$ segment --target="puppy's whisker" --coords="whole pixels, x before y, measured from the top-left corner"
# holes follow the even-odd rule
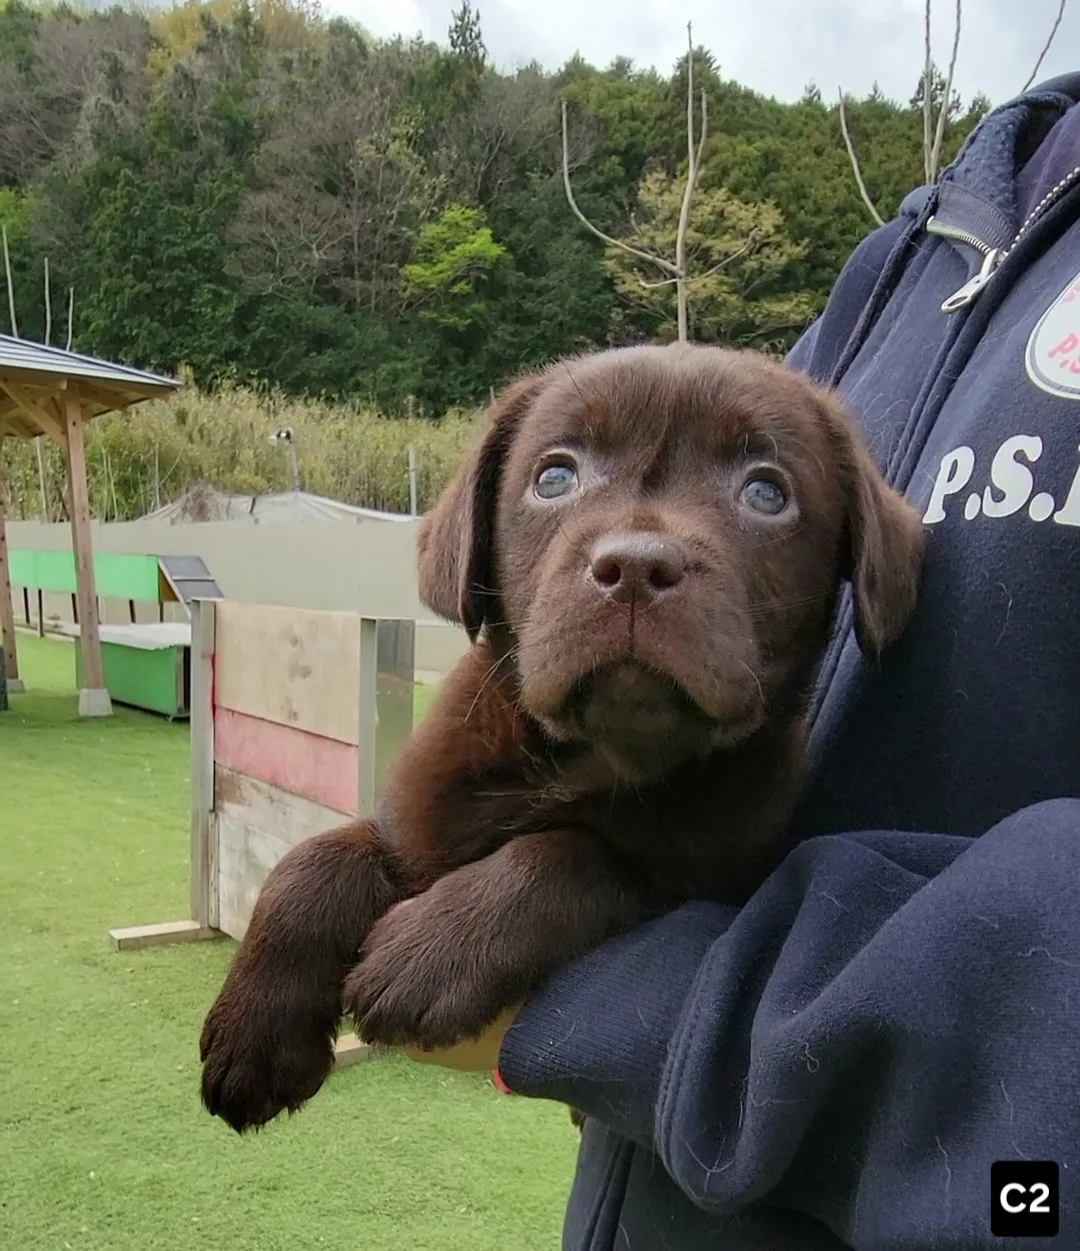
[[[474,698],[463,720],[466,724],[475,710],[485,690],[499,669],[506,661],[516,658],[518,648],[515,646],[498,658],[487,670],[480,682]]]
[[[736,657],[732,657],[736,664],[745,669],[753,679],[757,688],[760,702],[764,709],[766,701],[761,681],[759,676],[748,663]]]
[[[820,457],[813,447],[804,440],[789,433],[785,438],[786,443],[801,450],[806,455],[807,459],[812,460],[817,466],[822,480],[827,479],[826,469]],[[773,442],[775,448],[775,438]]]
[[[821,593],[804,596],[780,599],[754,605],[747,609],[747,617],[751,620],[758,620],[773,614],[809,606],[813,604],[823,602],[827,596]]]
[[[562,361],[562,367],[570,383],[579,396],[582,400],[586,399],[585,395],[580,386],[570,367],[570,361]]]

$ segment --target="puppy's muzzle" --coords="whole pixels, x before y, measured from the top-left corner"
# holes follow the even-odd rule
[[[687,556],[679,544],[661,534],[645,531],[611,533],[598,541],[591,552],[586,578],[604,598],[617,603],[649,604],[667,596],[682,583],[687,571]]]

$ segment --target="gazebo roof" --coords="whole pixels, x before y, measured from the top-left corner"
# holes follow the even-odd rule
[[[92,418],[137,402],[174,392],[181,385],[177,380],[74,352],[0,334],[0,434],[31,438],[49,431],[33,410],[47,405],[48,401],[73,385],[77,386],[86,418]]]

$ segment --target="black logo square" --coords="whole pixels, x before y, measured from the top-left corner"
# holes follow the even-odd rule
[[[1051,1161],[996,1161],[991,1166],[991,1234],[1001,1237],[1055,1237],[1059,1230],[1059,1165]]]

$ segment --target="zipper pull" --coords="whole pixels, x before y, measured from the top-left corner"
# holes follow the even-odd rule
[[[988,251],[978,273],[944,301],[941,306],[941,310],[946,313],[952,313],[970,305],[990,280],[1006,254],[1006,249],[994,248]]]

